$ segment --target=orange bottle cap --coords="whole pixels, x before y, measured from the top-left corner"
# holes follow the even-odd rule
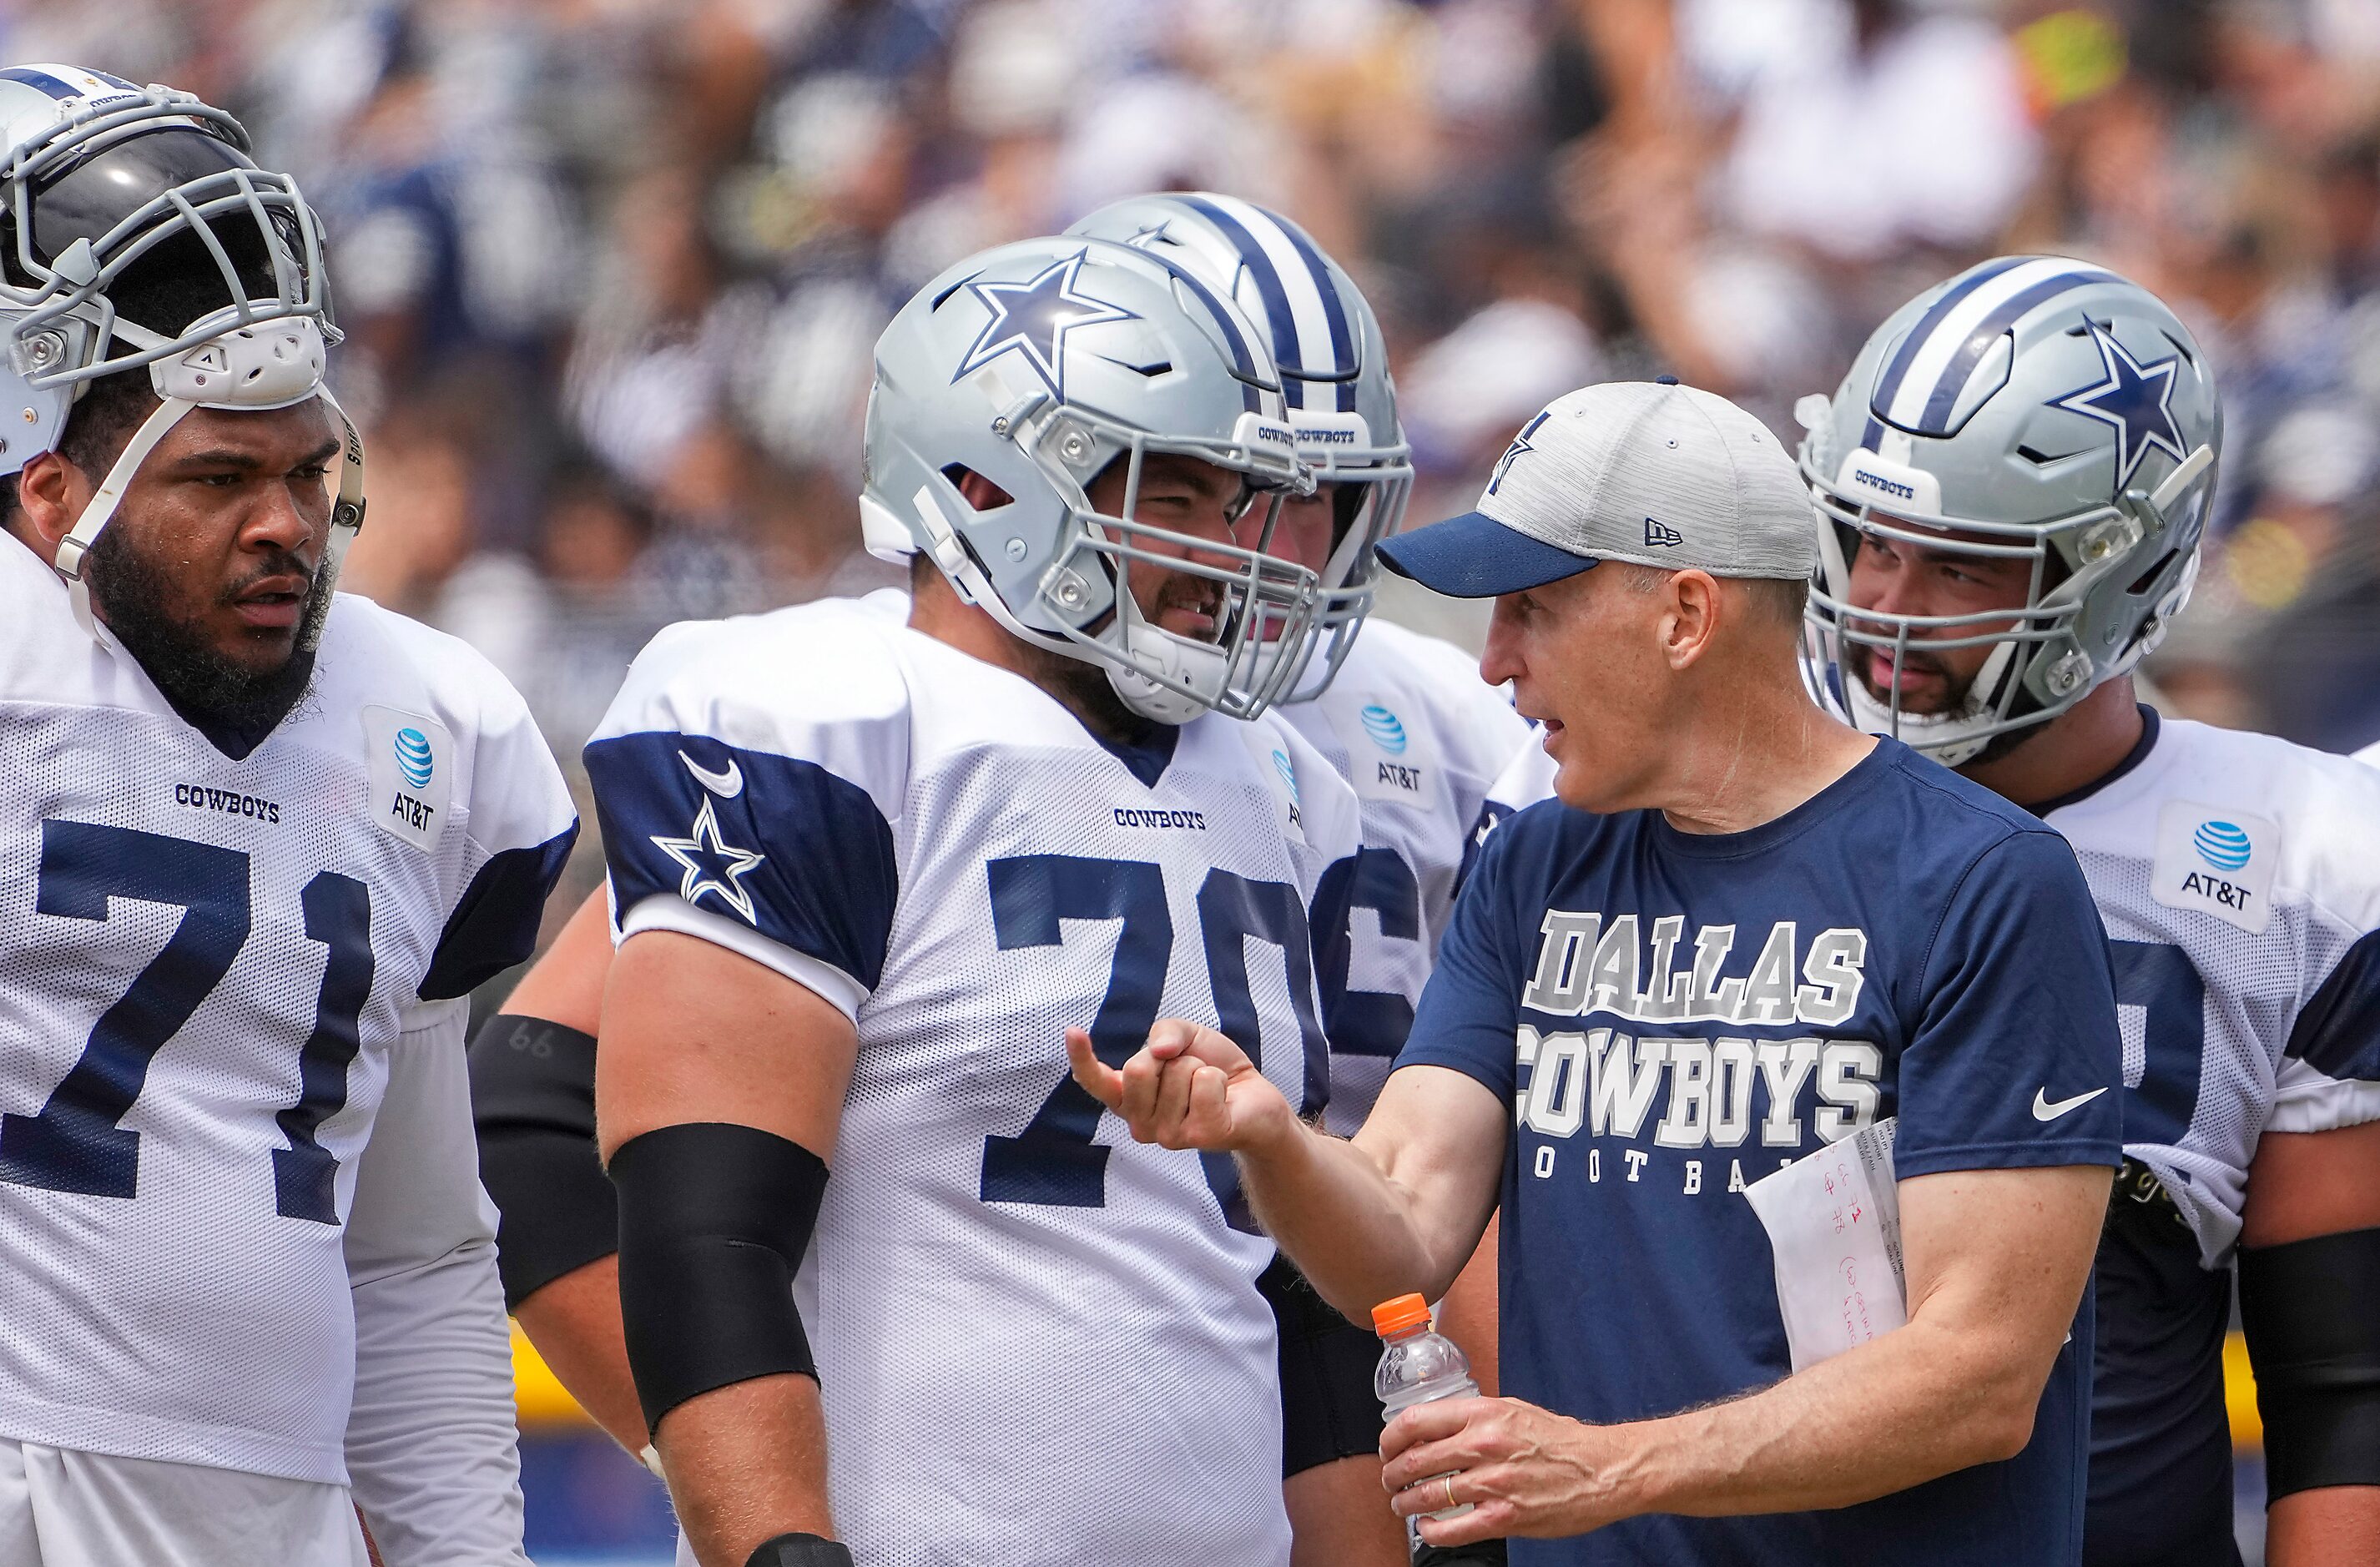
[[[1425,1297],[1418,1294],[1408,1294],[1378,1305],[1373,1308],[1372,1317],[1376,1333],[1386,1336],[1429,1324],[1430,1308]]]

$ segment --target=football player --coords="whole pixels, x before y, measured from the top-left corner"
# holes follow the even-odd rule
[[[1403,1042],[1449,916],[1467,837],[1491,782],[1528,740],[1528,726],[1460,649],[1369,616],[1377,573],[1373,546],[1400,527],[1412,478],[1378,319],[1353,280],[1297,225],[1262,207],[1224,195],[1188,192],[1125,200],[1098,211],[1068,230],[1165,254],[1227,292],[1266,328],[1282,375],[1290,424],[1320,481],[1314,495],[1286,499],[1271,552],[1316,569],[1326,591],[1325,640],[1280,711],[1352,784],[1361,802],[1362,839],[1346,897],[1351,928],[1318,952],[1331,1055],[1327,1130],[1348,1136],[1363,1124]],[[1286,1485],[1300,1567],[1402,1561],[1403,1528],[1379,1506],[1380,1406],[1371,1388],[1380,1345],[1368,1325],[1352,1324],[1280,1259],[1266,1280],[1281,1320]],[[1440,1314],[1471,1351],[1483,1387],[1494,1391],[1494,1230]]]
[[[1375,541],[1397,528],[1411,479],[1377,320],[1353,281],[1287,219],[1224,196],[1176,195],[1135,199],[1101,210],[1069,231],[1151,249],[1189,270],[1267,326],[1300,450],[1323,478],[1313,496],[1285,496],[1270,552],[1315,569],[1325,591],[1320,644],[1279,712],[1354,784],[1360,800],[1364,847],[1351,863],[1345,901],[1368,912],[1319,945],[1331,1055],[1329,1125],[1346,1132],[1360,1124],[1404,1032],[1448,912],[1456,868],[1488,780],[1525,737],[1526,726],[1455,648],[1387,625],[1354,640],[1371,605]],[[610,949],[591,904],[524,982],[473,1051],[490,1184],[504,1200],[507,1286],[525,1328],[592,1414],[633,1449],[645,1439],[620,1352],[613,1271],[613,1202],[592,1160],[593,1034]],[[1379,1500],[1379,1407],[1370,1390],[1378,1341],[1323,1303],[1278,1262],[1261,1282],[1280,1318],[1286,1489],[1298,1563],[1401,1561],[1402,1533]],[[1468,1279],[1491,1297],[1470,1319],[1488,1330],[1474,1359],[1492,1375],[1492,1258]]]
[[[2130,673],[2182,608],[2193,579],[2222,431],[2212,375],[2190,333],[2155,298],[2103,268],[2056,258],[2007,257],[1979,265],[1912,299],[1873,335],[1833,399],[1804,399],[1803,468],[1821,511],[1823,574],[1809,612],[1813,655],[1855,723],[1900,738],[2038,814],[2072,842],[2106,921],[2127,1041],[2125,1154],[2096,1268],[2097,1343],[2086,1560],[2098,1567],[2237,1563],[2221,1358],[2234,1265],[2264,1418],[2269,1500],[2267,1560],[2279,1567],[2380,1562],[2380,777],[2349,760],[2261,735],[2161,719],[2136,700]]]
[[[1165,1007],[1239,1021],[1283,1091],[1318,1110],[1327,1069],[1309,951],[1357,847],[1354,796],[1294,729],[1268,715],[1322,632],[1317,575],[1265,553],[1281,489],[1306,490],[1266,340],[1230,301],[1163,257],[1092,239],[1029,240],[970,257],[913,298],[879,341],[860,508],[871,547],[913,556],[907,622],[844,600],[663,632],[641,656],[586,753],[606,840],[619,948],[607,978],[596,1077],[602,1142],[618,1198],[619,1289],[627,1361],[694,1559],[708,1563],[1099,1561],[1287,1563],[1273,1318],[1255,1282],[1271,1259],[1225,1163],[1113,1144],[1057,1046],[1065,1023],[1084,1024],[1119,1063]]]
[[[322,382],[333,329],[316,222],[293,183],[251,163],[239,125],[189,94],[63,65],[0,69],[0,406],[6,407],[0,686],[8,738],[0,821],[0,1559],[14,1563],[365,1562],[358,1508],[388,1564],[523,1563],[509,1359],[488,1205],[472,1176],[463,1041],[469,990],[530,952],[540,910],[577,830],[563,782],[516,693],[463,644],[333,589],[342,551],[363,519],[362,446]]]

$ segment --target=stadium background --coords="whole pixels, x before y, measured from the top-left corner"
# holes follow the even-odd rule
[[[1834,385],[1866,330],[1916,289],[1996,250],[2070,252],[2112,265],[2171,300],[2199,334],[2224,391],[2228,453],[2197,601],[2149,670],[2171,711],[2347,750],[2380,731],[2380,0],[17,0],[0,8],[0,51],[192,88],[245,119],[262,162],[295,172],[329,223],[344,348],[334,381],[370,431],[372,509],[346,585],[476,642],[525,691],[566,769],[641,641],[662,624],[879,586],[892,575],[859,552],[854,480],[872,340],[910,290],[970,249],[1057,228],[1104,200],[1153,188],[1223,188],[1286,210],[1354,270],[1384,318],[1420,476],[1415,518],[1464,506],[1512,430],[1550,395],[1588,381],[1669,372],[1744,401],[1791,441],[1793,401]],[[643,1472],[596,1435],[523,1346],[520,1383],[532,1550],[540,1563],[667,1561],[667,1504]],[[2242,1542],[2258,1561],[2262,1484],[2252,1400],[2233,1345]],[[1464,640],[1476,621],[1408,592],[1386,613]],[[583,851],[557,914],[601,874]]]

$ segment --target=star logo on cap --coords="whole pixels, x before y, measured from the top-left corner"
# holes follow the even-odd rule
[[[953,375],[954,383],[1003,355],[1014,352],[1022,356],[1056,398],[1063,400],[1063,349],[1066,334],[1081,326],[1139,319],[1136,313],[1075,291],[1075,282],[1087,252],[1079,252],[1054,261],[1030,280],[1023,283],[970,282],[965,286],[992,313]]]
[[[2085,317],[2085,324],[2101,355],[2106,378],[2101,383],[2079,389],[2047,404],[2101,421],[2114,428],[2118,435],[2117,490],[2130,484],[2135,469],[2152,448],[2164,450],[2178,462],[2186,456],[2180,433],[2169,408],[2179,355],[2143,364],[2133,358],[2107,330]]]
[[[679,896],[692,905],[707,893],[714,893],[749,924],[758,925],[751,893],[740,885],[740,879],[763,863],[765,856],[756,852],[725,844],[715,819],[712,798],[705,796],[686,838],[650,834],[650,841],[684,869]]]
[[[1512,465],[1520,456],[1536,450],[1528,439],[1549,417],[1549,410],[1540,412],[1517,434],[1497,463],[1487,490],[1488,494],[1495,494]]]

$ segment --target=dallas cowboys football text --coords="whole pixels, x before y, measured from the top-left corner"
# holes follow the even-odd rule
[[[1872,1041],[1810,1035],[1784,1039],[1631,1032],[1607,1025],[1572,1032],[1523,1024],[1516,1030],[1515,1124],[1550,1138],[1647,1139],[1656,1148],[1676,1149],[1759,1148],[1799,1151],[1808,1132],[1832,1142],[1876,1120],[1884,1052]],[[1717,1022],[1742,1026],[1840,1025],[1854,1014],[1869,939],[1861,929],[1828,928],[1803,942],[1791,920],[1772,924],[1745,975],[1719,973],[1736,944],[1736,927],[1716,924],[1688,934],[1681,916],[1641,917],[1553,910],[1545,915],[1535,969],[1521,997],[1523,1007],[1555,1017],[1597,1014],[1633,1023]],[[1614,1177],[1639,1182],[1651,1157],[1643,1148],[1626,1148]],[[1739,1156],[1713,1189],[1737,1191],[1767,1171],[1761,1160],[1749,1177]],[[1550,1177],[1560,1158],[1552,1146],[1540,1145],[1528,1159],[1535,1176]],[[1689,1196],[1706,1185],[1702,1160],[1685,1160],[1679,1178]],[[1586,1151],[1586,1180],[1604,1179],[1601,1149]],[[1755,1084],[1766,1086],[1766,1109],[1754,1115]],[[1691,949],[1692,963],[1672,967],[1682,949]],[[1814,1092],[1805,1126],[1803,1099]]]

